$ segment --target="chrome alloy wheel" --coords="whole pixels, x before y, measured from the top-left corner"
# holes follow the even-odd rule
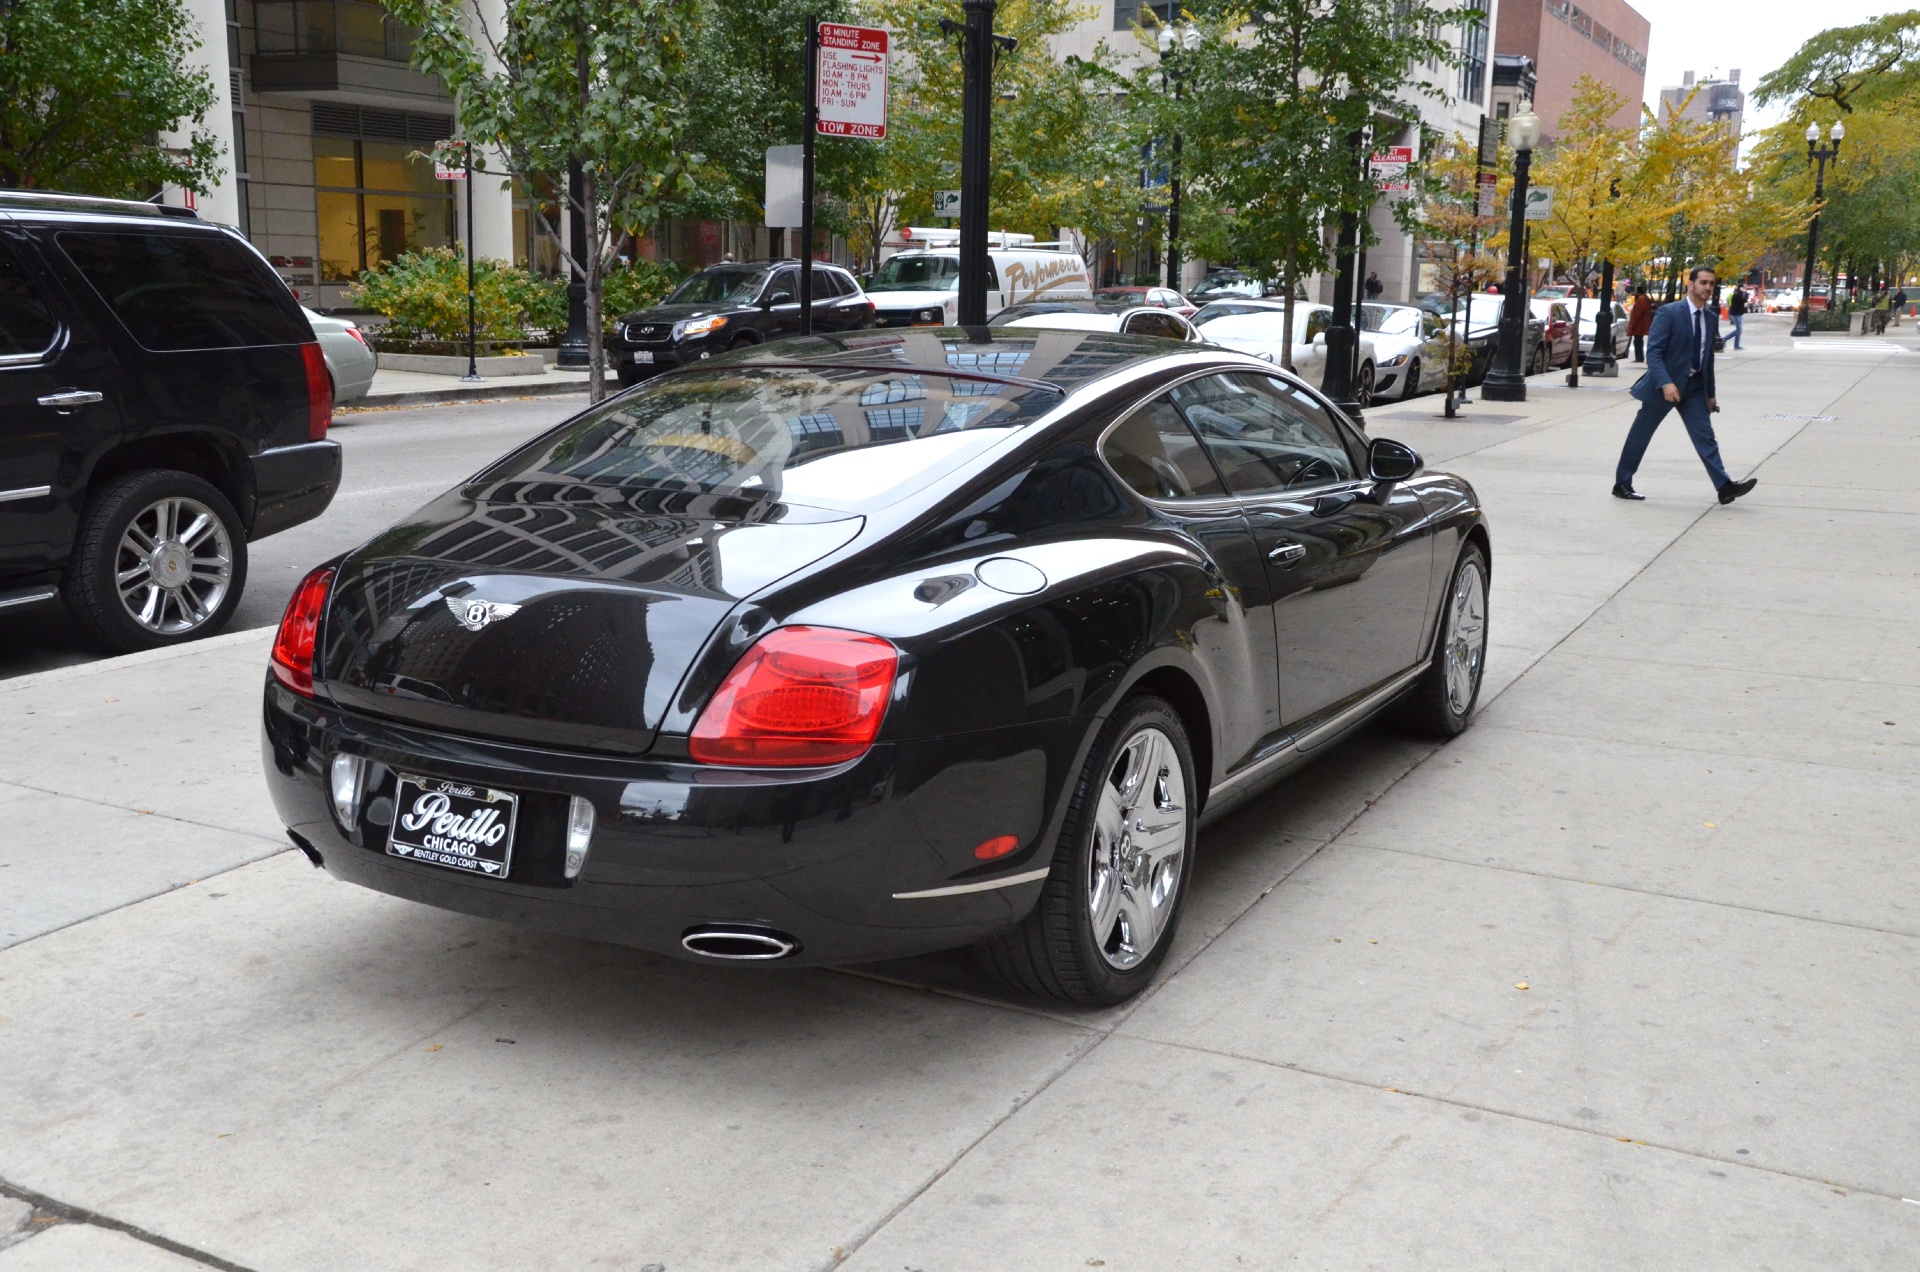
[[[191,498],[174,496],[158,500],[135,515],[121,536],[115,559],[115,586],[127,614],[145,630],[162,635],[177,635],[198,628],[219,610],[233,578],[233,547],[224,524],[211,508]]]
[[[1172,918],[1188,834],[1187,792],[1179,754],[1168,735],[1150,726],[1129,737],[1101,788],[1094,819],[1087,897],[1094,939],[1108,965],[1121,970],[1131,969],[1152,952]]]
[[[1449,706],[1457,715],[1463,715],[1471,706],[1480,680],[1487,640],[1487,613],[1485,580],[1478,561],[1470,559],[1463,563],[1456,577],[1449,605],[1447,640],[1444,650],[1445,683]]]

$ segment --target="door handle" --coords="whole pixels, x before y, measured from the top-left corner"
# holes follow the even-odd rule
[[[102,392],[76,389],[68,389],[39,397],[37,401],[39,405],[51,408],[65,414],[82,406],[103,402],[104,398]]]
[[[1304,545],[1294,542],[1287,542],[1279,545],[1270,550],[1266,557],[1268,561],[1283,568],[1293,568],[1308,552]]]

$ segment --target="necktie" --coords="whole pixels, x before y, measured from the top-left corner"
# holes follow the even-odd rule
[[[1694,321],[1694,374],[1700,374],[1704,363],[1705,345],[1704,311],[1696,308],[1693,313]]]

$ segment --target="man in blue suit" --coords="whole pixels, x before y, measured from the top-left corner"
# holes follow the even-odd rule
[[[1632,386],[1631,394],[1643,403],[1630,429],[1618,463],[1612,495],[1627,500],[1645,499],[1633,489],[1633,477],[1656,430],[1668,412],[1677,407],[1691,440],[1717,490],[1720,504],[1729,504],[1757,486],[1756,478],[1733,482],[1723,466],[1709,417],[1717,408],[1713,351],[1717,340],[1717,310],[1713,306],[1717,280],[1710,266],[1694,266],[1690,271],[1686,298],[1661,307],[1655,314],[1646,343],[1647,372]]]

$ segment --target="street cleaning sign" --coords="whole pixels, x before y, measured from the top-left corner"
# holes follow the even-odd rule
[[[1377,190],[1384,193],[1405,193],[1411,190],[1408,170],[1413,160],[1413,148],[1409,146],[1395,146],[1371,155],[1369,167],[1371,179]]]
[[[958,190],[938,190],[933,193],[933,213],[936,217],[957,218],[960,214],[961,196],[962,192]]]
[[[886,136],[889,39],[886,30],[822,22],[818,25],[817,134],[880,140]]]

